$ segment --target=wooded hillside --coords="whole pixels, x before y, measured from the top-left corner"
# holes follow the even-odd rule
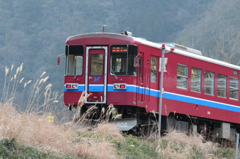
[[[102,31],[102,25],[106,25],[106,31],[118,33],[125,30],[131,31],[135,37],[143,37],[150,41],[159,42],[173,42],[185,45],[203,51],[203,54],[212,57],[238,64],[239,53],[237,48],[240,37],[239,27],[240,19],[239,9],[240,3],[237,1],[215,0],[197,0],[193,1],[185,0],[170,0],[166,1],[160,0],[143,1],[137,0],[104,0],[100,1],[96,0],[67,0],[26,0],[22,1],[16,0],[0,0],[0,61],[0,72],[3,77],[6,73],[6,67],[10,69],[13,63],[15,68],[24,62],[24,67],[20,79],[24,76],[24,81],[19,86],[16,92],[17,99],[19,99],[24,88],[23,84],[30,80],[36,81],[45,70],[49,76],[47,82],[52,84],[52,90],[62,93],[64,69],[64,61],[61,66],[56,66],[56,56],[65,52],[65,40],[70,36],[77,34]],[[10,74],[6,81],[11,79]],[[4,78],[0,82],[4,83]]]

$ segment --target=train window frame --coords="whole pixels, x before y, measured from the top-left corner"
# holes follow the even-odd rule
[[[197,67],[192,67],[191,70],[191,91],[201,93],[202,77],[202,69],[196,68]],[[197,81],[193,81],[196,79],[197,79]],[[197,88],[196,86],[197,84]],[[196,73],[198,74],[195,74]]]
[[[69,75],[70,76],[79,76],[83,75],[83,66],[84,60],[83,62],[84,54],[83,56],[84,49],[83,45],[66,45],[65,53],[66,55],[65,72],[65,76]]]
[[[215,81],[214,82],[215,77],[215,73],[211,71],[205,70],[204,73],[204,94],[211,95],[213,96],[214,95],[214,91]],[[207,85],[211,84],[210,85],[210,86]],[[210,81],[207,81],[208,80]]]
[[[186,65],[181,64],[177,64],[177,88],[182,89],[183,89],[187,90],[188,88],[188,66]],[[183,74],[178,74],[180,73],[179,70],[180,67],[183,67],[184,71],[183,69]],[[183,79],[183,80],[185,81],[181,82],[179,81]],[[181,84],[182,83],[184,84]],[[184,86],[181,86],[182,85]]]
[[[217,81],[217,96],[223,98],[227,98],[227,76],[223,74],[218,74]],[[220,79],[224,79],[224,81],[220,81]]]
[[[229,86],[229,99],[234,100],[239,100],[239,79],[234,77],[230,77]],[[232,89],[234,91],[236,91],[235,99],[232,95],[231,97],[232,93]],[[231,85],[232,80],[238,81],[237,82],[237,84],[233,85],[235,84]],[[232,86],[236,86],[237,87],[232,87]]]
[[[135,45],[129,45],[125,44],[127,45],[111,45],[110,50],[110,75],[115,76],[136,76],[136,67],[134,67],[134,59],[137,55],[138,51],[137,50],[137,46]],[[117,63],[118,60],[118,66],[116,65]],[[127,49],[124,48],[126,47]],[[118,47],[120,48],[117,48]]]

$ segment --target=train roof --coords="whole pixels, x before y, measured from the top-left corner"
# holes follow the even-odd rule
[[[239,66],[222,61],[207,57],[202,55],[201,51],[194,49],[186,47],[185,46],[173,43],[166,43],[165,42],[166,46],[167,51],[168,49],[169,51],[172,46],[174,48],[174,52],[173,53],[179,54],[190,57],[205,61],[220,65],[231,68],[238,70],[240,70],[240,66]],[[157,43],[151,42],[145,39],[141,38],[134,38],[135,40],[142,44],[148,45],[153,47],[160,48],[161,50],[162,44],[163,43]]]
[[[157,43],[149,41],[143,38],[129,36],[124,34],[120,34],[103,32],[98,32],[94,33],[90,33],[82,34],[74,36],[69,37],[66,41],[66,43],[70,41],[73,41],[78,39],[87,38],[97,38],[95,37],[104,38],[112,38],[128,42],[129,43],[137,43],[161,49],[162,45],[162,43]],[[201,51],[191,48],[181,45],[174,43],[165,43],[166,45],[166,49],[169,50],[170,50],[171,47],[175,48],[173,53],[179,54],[190,57],[205,61],[231,68],[235,69],[240,70],[240,66],[235,65],[222,61],[207,57],[202,55]]]
[[[88,38],[97,38],[95,37],[104,38],[112,38],[120,40],[127,41],[130,43],[133,43],[134,42],[134,38],[133,37],[122,34],[111,33],[103,32],[98,32],[94,33],[89,33],[77,35],[69,37],[66,41],[67,43],[67,41],[71,41],[79,39]]]

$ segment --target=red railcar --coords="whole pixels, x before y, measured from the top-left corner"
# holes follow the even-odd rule
[[[79,115],[81,115],[94,105],[98,106],[94,110],[94,114],[88,117],[94,120],[100,120],[107,117],[113,120],[117,123],[120,129],[124,131],[132,130],[136,131],[145,125],[153,125],[158,118],[160,89],[160,71],[162,52],[162,44],[155,43],[139,38],[132,37],[125,34],[103,33],[92,33],[73,36],[68,38],[66,42],[66,68],[64,80],[64,103],[71,108],[76,108],[79,104],[79,99],[82,93],[85,93],[84,103],[82,107]],[[175,48],[172,52],[165,54],[164,63],[164,81],[163,86],[164,90],[162,98],[162,129],[167,130],[173,127],[178,130],[208,133],[227,139],[233,139],[236,132],[239,132],[240,115],[239,88],[239,75],[240,67],[227,63],[203,56],[200,51],[172,43],[166,44],[166,49]],[[109,105],[112,105],[111,109],[107,111]]]

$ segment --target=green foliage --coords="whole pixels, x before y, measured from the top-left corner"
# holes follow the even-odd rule
[[[154,159],[158,158],[161,159],[170,158],[166,153],[165,156],[159,156],[156,150],[157,146],[157,140],[143,140],[137,137],[128,134],[125,138],[125,142],[119,141],[112,137],[109,137],[107,140],[110,142],[114,143],[116,147],[118,152],[119,158],[132,159]],[[46,159],[44,158],[53,159],[75,159],[75,156],[58,154],[51,152],[44,152],[32,147],[28,147],[21,145],[14,139],[5,139],[0,141],[0,158],[9,159],[18,159],[31,158]],[[214,154],[210,154],[208,158],[222,158],[231,159],[235,157],[235,149],[226,148],[224,149],[218,149]],[[83,138],[89,138],[89,140],[103,140],[104,136],[92,132],[86,133],[88,132],[82,132],[77,135]],[[178,144],[176,143],[171,145],[171,152],[178,154],[182,153],[181,151],[185,148],[186,144]],[[206,155],[199,151],[194,148],[192,148],[191,152],[187,152],[191,154],[190,159],[201,159],[204,155],[206,158]],[[163,151],[168,147],[169,141],[165,140],[161,140],[161,143]],[[94,159],[94,157],[85,156],[84,159]],[[189,156],[185,156],[185,158],[189,158]],[[80,143],[81,141],[75,141]]]
[[[223,148],[225,149],[219,149],[217,152],[217,154],[222,154],[218,157],[221,158],[219,157],[223,158],[232,159],[235,157],[235,150],[233,149],[227,148]]]
[[[130,135],[125,137],[126,142],[122,143],[123,142],[117,142],[116,140],[116,144],[118,148],[119,154],[121,156],[128,159],[146,159],[146,158],[150,159],[154,159],[158,158],[158,155],[156,151],[155,152],[156,147],[157,146],[147,141],[142,140],[136,137]]]
[[[240,34],[239,29],[240,17],[238,13],[240,5],[237,1],[233,1],[230,3],[224,0],[219,0],[217,1],[213,1],[210,4],[211,8],[207,9],[202,15],[197,18],[193,19],[193,21],[184,27],[182,31],[178,32],[176,40],[177,42],[182,44],[188,46],[201,50],[205,56],[207,56],[224,61],[235,64],[240,64],[238,59],[239,55],[238,47],[240,40]]]
[[[44,159],[48,158],[49,159],[72,159],[74,158],[69,156],[63,157],[58,155],[51,152],[43,152],[36,149],[35,148],[27,147],[18,144],[15,139],[5,139],[0,141],[0,158],[9,159],[20,159],[31,158]]]

